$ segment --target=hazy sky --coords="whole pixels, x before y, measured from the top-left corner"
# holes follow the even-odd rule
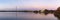
[[[17,5],[17,9],[20,10],[28,10],[33,9],[31,10],[42,9],[56,9],[59,5],[60,7],[60,0],[0,0],[0,10],[6,10],[4,9],[9,10],[7,9],[11,10],[15,10],[16,8]]]

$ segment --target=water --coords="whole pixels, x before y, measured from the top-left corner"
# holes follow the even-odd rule
[[[50,13],[46,15],[43,14],[45,13],[38,14],[40,13],[35,14],[37,13],[29,12],[0,12],[0,20],[58,20],[58,18],[54,16],[55,15]],[[16,15],[17,15],[17,16],[16,17]]]

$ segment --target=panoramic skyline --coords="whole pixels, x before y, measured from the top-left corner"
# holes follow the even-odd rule
[[[60,0],[0,0],[0,10],[16,10],[16,6],[18,10],[34,10],[47,9],[52,9],[53,10],[59,7],[60,5]]]

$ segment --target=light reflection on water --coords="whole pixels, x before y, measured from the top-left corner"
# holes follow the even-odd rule
[[[0,19],[7,19],[5,18],[12,19],[10,18],[14,19],[12,18],[16,19],[16,18],[17,17],[17,19],[21,20],[57,20],[57,19],[53,14],[49,14],[45,15],[43,13],[39,14],[40,13],[36,14],[31,12],[17,12],[17,16],[16,15],[16,12],[0,12]]]

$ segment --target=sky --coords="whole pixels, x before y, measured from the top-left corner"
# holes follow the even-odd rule
[[[17,10],[34,10],[47,9],[54,10],[60,6],[60,0],[0,0],[0,10],[16,10],[16,6],[17,8]]]

